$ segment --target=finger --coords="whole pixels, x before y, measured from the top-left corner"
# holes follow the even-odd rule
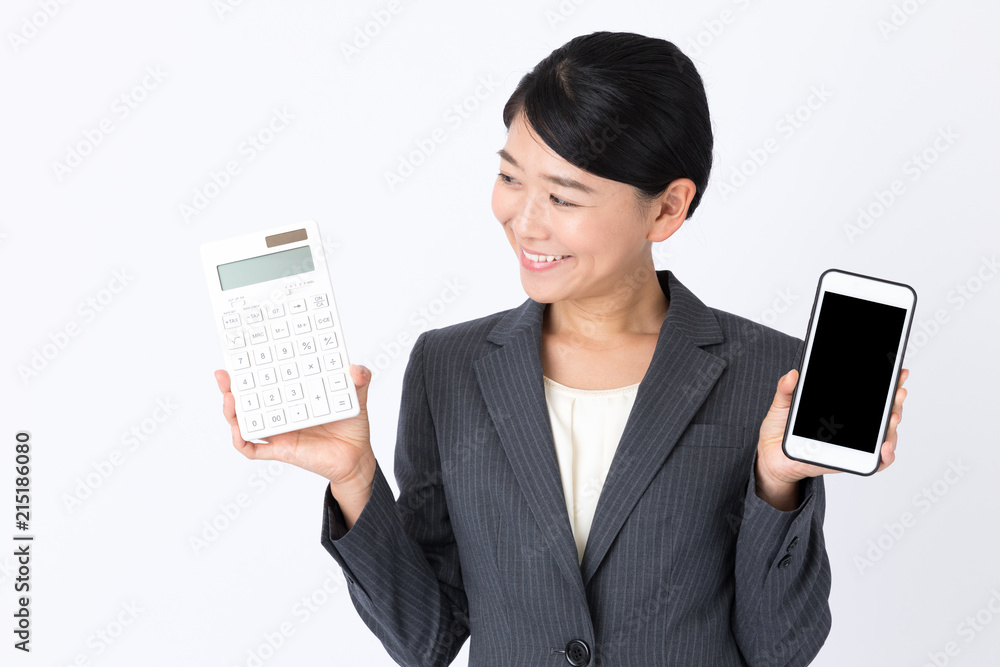
[[[899,387],[902,387],[906,380],[909,376],[909,369],[904,368],[901,372],[900,377],[899,383]]]
[[[881,455],[881,461],[877,471],[878,472],[883,470],[893,463],[895,459],[894,446],[888,441],[882,444]]]
[[[230,391],[231,387],[229,375],[227,371],[219,369],[221,370],[215,370],[214,375],[220,390],[224,394]]]
[[[234,427],[238,427],[238,423],[236,415],[235,404],[235,398],[231,392],[226,392],[223,397],[223,414],[229,424]]]

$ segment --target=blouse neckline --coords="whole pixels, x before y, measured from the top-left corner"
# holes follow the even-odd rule
[[[600,397],[603,396],[614,396],[635,393],[642,382],[635,383],[627,386],[609,389],[583,389],[566,386],[559,383],[543,375],[543,382],[546,387],[570,394]]]

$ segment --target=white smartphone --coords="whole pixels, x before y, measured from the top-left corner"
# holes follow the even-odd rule
[[[215,322],[236,403],[236,416],[244,440],[261,440],[277,434],[357,416],[360,411],[356,388],[348,371],[350,362],[317,223],[309,220],[202,245],[203,264],[214,311]]]
[[[873,474],[879,468],[882,444],[885,440],[917,297],[909,285],[830,268],[820,276],[799,368],[799,377],[793,395],[782,445],[783,452],[791,459],[865,476]]]

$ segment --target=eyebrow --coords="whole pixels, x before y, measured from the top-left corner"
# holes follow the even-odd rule
[[[542,178],[558,185],[572,189],[576,189],[588,194],[597,194],[594,189],[574,179],[566,177],[549,174],[541,174]],[[496,152],[500,157],[519,169],[523,169],[514,158],[504,149],[502,148]]]

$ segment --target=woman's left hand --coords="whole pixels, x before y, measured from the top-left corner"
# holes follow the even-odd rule
[[[772,404],[760,428],[757,455],[756,474],[758,493],[764,500],[778,499],[780,504],[789,505],[789,499],[794,499],[793,507],[798,505],[796,493],[799,480],[824,474],[842,472],[837,470],[788,459],[781,447],[793,392],[799,376],[798,371],[793,369],[779,380]],[[889,422],[887,437],[881,448],[881,460],[877,471],[882,471],[894,462],[897,439],[897,428],[902,418],[902,407],[908,391],[902,387],[909,375],[909,369],[903,368],[901,373]]]

